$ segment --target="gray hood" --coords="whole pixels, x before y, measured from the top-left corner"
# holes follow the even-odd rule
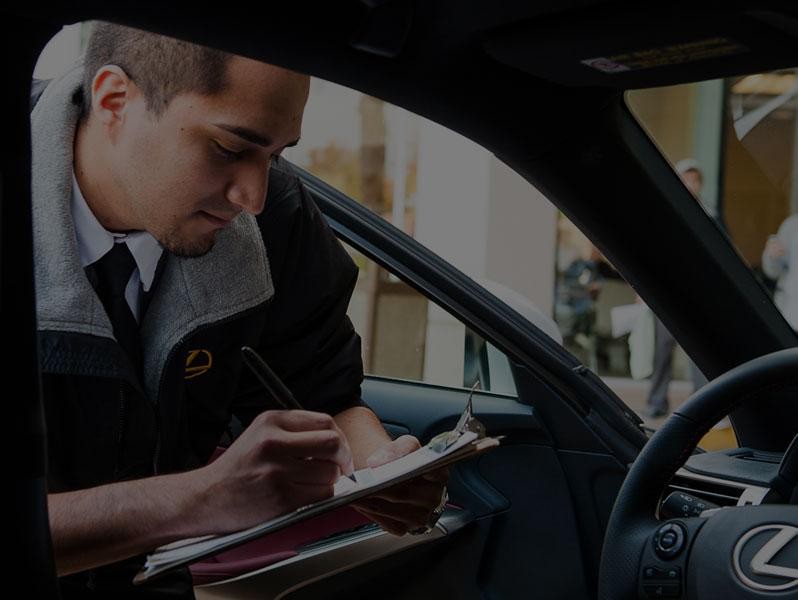
[[[70,72],[49,84],[32,113],[32,208],[37,318],[39,331],[84,333],[113,339],[112,327],[102,305],[81,266],[75,229],[70,209],[73,162],[73,145],[80,109],[72,100],[81,83],[83,68],[79,62]],[[214,248],[203,257],[186,259],[169,254],[163,272],[141,324],[142,345],[144,354],[144,389],[151,400],[156,400],[161,374],[171,349],[187,334],[196,328],[228,318],[266,302],[274,293],[268,260],[258,224],[252,215],[241,213],[230,225],[218,232]]]

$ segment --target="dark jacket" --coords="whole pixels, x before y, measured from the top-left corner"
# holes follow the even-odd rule
[[[184,330],[157,360],[163,363],[155,394],[151,394],[136,377],[131,363],[114,339],[72,331],[39,329],[42,386],[48,434],[48,479],[50,492],[80,489],[128,478],[181,471],[205,465],[234,416],[244,429],[258,413],[271,407],[262,387],[242,364],[240,347],[247,344],[258,350],[305,408],[334,414],[359,403],[362,370],[359,338],[345,313],[357,278],[357,268],[332,233],[322,216],[295,176],[282,167],[274,167],[270,176],[268,207],[256,218],[262,234],[275,294],[260,304]],[[161,264],[153,298],[142,320],[157,319],[159,288],[165,283]]]
[[[334,414],[359,403],[362,374],[360,340],[345,312],[359,272],[288,165],[279,163],[271,169],[267,207],[257,218],[243,214],[218,234],[214,249],[202,258],[184,259],[164,252],[140,324],[145,373],[142,379],[113,337],[110,322],[79,263],[65,170],[71,169],[71,147],[75,128],[77,71],[47,88],[32,113],[33,161],[33,210],[38,329],[47,440],[49,493],[76,490],[118,481],[186,470],[205,465],[233,419],[241,430],[270,405],[259,383],[242,364],[240,347],[247,344],[258,350],[305,408]],[[61,579],[65,597],[92,588],[111,591],[117,583],[126,588],[142,557]],[[190,594],[190,583],[182,572],[183,588],[179,593]],[[167,582],[155,582],[150,590],[157,596],[158,587],[170,588]]]

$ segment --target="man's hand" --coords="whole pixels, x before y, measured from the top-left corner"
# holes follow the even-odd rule
[[[381,526],[385,531],[397,535],[402,535],[415,529],[424,528],[431,522],[434,510],[438,507],[442,499],[445,485],[448,480],[448,469],[442,468],[402,484],[387,489],[352,504],[354,508]],[[413,436],[405,435],[381,447],[369,456],[366,463],[370,467],[377,467],[397,459],[420,448],[420,442]]]
[[[768,239],[765,248],[765,253],[769,258],[776,259],[784,257],[786,254],[786,249],[783,243],[777,237],[772,235]]]
[[[332,496],[334,483],[341,474],[352,472],[351,452],[345,436],[329,415],[304,411],[267,411],[258,416],[230,447],[212,463],[196,470],[113,483],[92,488],[48,495],[50,526],[58,575],[62,576],[122,560],[176,540],[210,534],[228,533],[251,526],[304,505]]]
[[[352,455],[346,438],[331,416],[315,412],[293,410],[289,411],[268,411],[261,413],[224,453],[212,463],[197,471],[196,483],[203,502],[198,503],[199,518],[213,524],[216,533],[226,533],[246,528],[300,507],[333,496],[333,485],[342,474],[350,474],[353,470]]]

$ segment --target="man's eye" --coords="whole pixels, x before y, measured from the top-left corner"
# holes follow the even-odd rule
[[[236,160],[242,156],[242,152],[236,152],[228,149],[220,144],[214,140],[214,145],[218,154],[223,158],[228,161],[232,161]]]

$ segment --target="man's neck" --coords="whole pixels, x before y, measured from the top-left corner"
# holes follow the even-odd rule
[[[74,150],[74,171],[77,182],[89,208],[103,227],[109,232],[118,233],[128,233],[137,230],[129,225],[118,213],[119,203],[114,201],[114,196],[111,192],[113,188],[107,175],[111,171],[104,158],[104,153],[95,151],[103,142],[99,137],[99,132],[84,119],[79,123],[75,137]]]

